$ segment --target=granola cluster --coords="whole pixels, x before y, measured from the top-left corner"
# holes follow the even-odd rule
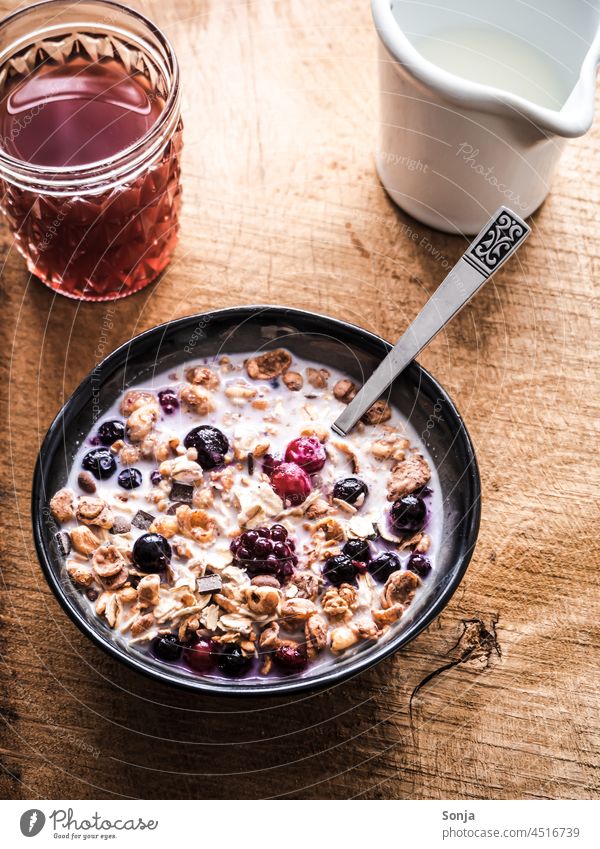
[[[328,426],[358,390],[349,378],[295,359],[283,348],[257,355],[194,364],[156,379],[157,387],[130,388],[79,452],[67,485],[52,497],[49,508],[61,528],[55,539],[68,575],[120,641],[151,653],[166,663],[179,663],[202,675],[290,674],[327,661],[364,641],[377,641],[400,619],[432,567],[433,499],[430,464],[411,442],[397,413],[380,400],[346,439],[335,438]]]

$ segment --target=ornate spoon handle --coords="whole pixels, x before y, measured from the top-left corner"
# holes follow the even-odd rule
[[[508,208],[502,206],[483,228],[425,305],[394,347],[359,391],[355,397],[332,425],[333,431],[342,436],[346,435],[376,400],[386,391],[393,381],[419,353],[445,326],[519,247],[529,235],[531,229],[521,218]]]

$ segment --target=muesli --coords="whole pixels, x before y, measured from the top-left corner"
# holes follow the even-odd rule
[[[129,651],[148,652],[166,664],[177,664],[192,674],[241,677],[303,674],[365,643],[379,640],[400,620],[435,568],[440,488],[424,449],[401,416],[383,401],[377,402],[345,440],[334,436],[330,424],[358,390],[350,378],[279,349],[254,355],[221,356],[217,361],[193,362],[127,390],[85,440],[77,455],[66,486],[52,497],[49,508],[61,528],[55,539],[69,575],[94,615],[103,619]]]

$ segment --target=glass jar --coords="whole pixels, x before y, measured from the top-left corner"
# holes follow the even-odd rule
[[[78,299],[100,302],[130,295],[150,283],[169,263],[178,238],[178,221],[181,202],[180,161],[182,142],[179,71],[174,51],[163,33],[141,14],[110,0],[85,0],[77,3],[49,0],[17,11],[0,22],[0,206],[30,271],[56,292]]]

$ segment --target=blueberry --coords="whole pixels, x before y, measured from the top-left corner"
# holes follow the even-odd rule
[[[344,583],[352,583],[355,581],[356,569],[351,559],[345,554],[339,554],[328,558],[323,568],[323,575],[333,584],[338,586]]]
[[[125,427],[123,422],[119,420],[110,420],[101,424],[98,429],[97,434],[98,438],[103,445],[108,446],[112,445],[115,441],[124,439],[125,433]]]
[[[182,648],[174,634],[166,634],[158,637],[153,641],[152,649],[155,655],[162,660],[169,662],[174,662],[181,656]]]
[[[142,474],[137,468],[126,468],[119,473],[118,478],[118,483],[122,488],[130,490],[137,488],[142,484]]]
[[[354,539],[350,539],[344,546],[342,550],[343,554],[347,555],[350,559],[366,563],[370,561],[372,556],[370,546],[367,540]]]
[[[116,470],[117,466],[114,455],[106,448],[94,448],[85,455],[82,462],[82,468],[92,474],[98,480],[106,479],[112,476]]]
[[[381,553],[368,563],[368,570],[376,580],[385,583],[391,574],[401,568],[401,562],[399,557],[396,553],[386,551]]]
[[[151,473],[150,477],[151,483],[155,486],[156,486],[161,482],[162,478],[161,473],[157,470],[153,470]]]
[[[236,644],[226,644],[223,648],[218,658],[218,667],[224,674],[234,677],[238,677],[244,674],[248,669],[250,665],[250,660],[245,657],[241,649]]]
[[[210,425],[201,425],[191,430],[184,439],[184,446],[187,448],[195,448],[198,454],[198,462],[204,470],[209,470],[221,465],[224,461],[224,456],[227,452],[229,448],[229,444],[228,440],[220,430]]]
[[[421,530],[424,526],[427,514],[427,509],[423,498],[414,494],[410,494],[403,497],[395,502],[391,509],[391,522],[394,529],[401,533],[414,533]]]
[[[422,554],[416,553],[412,553],[407,562],[407,568],[417,574],[419,577],[424,578],[428,575],[432,568],[430,560]]]
[[[139,537],[135,542],[133,548],[133,561],[140,571],[148,573],[156,573],[164,570],[169,562],[172,553],[170,544],[163,535],[156,533],[148,533]]]
[[[363,496],[361,503],[366,499],[369,491],[367,485],[361,479],[354,477],[350,477],[339,480],[334,484],[333,493],[334,498],[344,501],[349,504],[354,504]]]

